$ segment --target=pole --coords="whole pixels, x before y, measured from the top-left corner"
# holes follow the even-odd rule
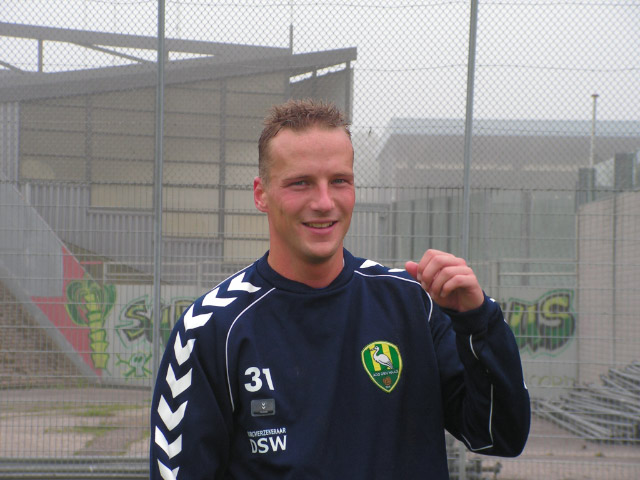
[[[462,257],[468,260],[469,256],[470,231],[470,177],[471,155],[471,144],[473,129],[473,113],[474,91],[475,69],[476,45],[478,6],[478,0],[471,0],[470,5],[470,20],[469,41],[466,102],[464,143],[464,163],[463,186],[463,214],[462,237]]]
[[[470,178],[471,156],[471,144],[473,129],[473,114],[476,44],[478,8],[478,0],[470,0],[470,18],[467,83],[464,143],[464,164],[463,187],[463,216],[462,239],[462,256],[465,260],[469,261],[470,227]],[[461,443],[459,450],[458,464],[459,480],[466,480],[466,448]]]
[[[594,168],[595,162],[595,147],[596,125],[596,116],[597,100],[599,95],[595,93],[592,96],[592,117],[591,132],[590,155],[590,168]]]
[[[163,169],[163,136],[164,114],[164,74],[166,53],[165,48],[165,0],[158,0],[157,76],[155,134],[155,156],[153,193],[154,213],[154,246],[153,305],[152,309],[153,323],[152,371],[153,375],[152,380],[154,385],[157,378],[161,354],[160,337],[160,325],[162,316],[161,295],[161,271],[162,249],[162,197]]]
[[[592,96],[592,120],[591,124],[590,147],[590,166],[588,180],[588,196],[587,194],[588,201],[593,201],[595,198],[595,169],[594,171],[595,163],[595,148],[596,126],[596,121],[597,115],[596,113],[598,94],[594,93]]]

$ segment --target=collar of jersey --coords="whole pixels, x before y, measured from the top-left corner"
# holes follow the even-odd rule
[[[305,284],[288,279],[281,275],[271,268],[267,260],[269,251],[267,251],[264,256],[257,261],[256,267],[258,274],[270,284],[279,289],[299,293],[315,293],[335,290],[347,284],[353,275],[357,262],[351,253],[345,249],[343,250],[344,262],[343,269],[333,282],[326,287],[320,289],[311,287]]]

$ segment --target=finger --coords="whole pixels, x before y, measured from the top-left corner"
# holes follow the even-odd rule
[[[428,266],[432,261],[434,257],[440,254],[444,253],[437,250],[432,249],[428,249],[423,255],[421,259],[418,264],[417,270],[416,279],[421,282],[425,279],[425,284],[430,284],[431,278],[435,272],[429,273],[429,271],[425,272]],[[426,289],[426,285],[424,285]]]
[[[405,268],[410,275],[414,278],[417,279],[418,267],[418,263],[417,263],[413,261],[407,261],[405,264]]]
[[[470,268],[466,266],[458,266],[445,267],[439,271],[437,275],[434,279],[431,286],[431,290],[436,294],[443,298],[447,297],[451,293],[458,289],[464,289],[472,286],[476,283],[475,276]]]
[[[466,262],[462,259],[448,253],[433,250],[429,250],[423,257],[418,268],[419,275],[418,276],[427,290],[431,290],[433,287],[433,283],[441,273],[444,268],[455,266],[466,266]],[[441,284],[444,283],[445,280],[441,280]]]

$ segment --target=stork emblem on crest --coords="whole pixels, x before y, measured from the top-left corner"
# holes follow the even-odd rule
[[[364,347],[361,353],[362,360],[365,370],[373,382],[384,391],[388,393],[392,391],[399,381],[402,369],[402,359],[399,350],[397,346],[386,341],[375,341]]]

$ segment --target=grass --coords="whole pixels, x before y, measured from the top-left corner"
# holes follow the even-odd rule
[[[96,405],[82,406],[72,413],[73,415],[83,417],[113,417],[118,413],[130,410],[137,410],[145,408],[147,406],[126,404],[107,404],[105,405]]]
[[[129,404],[123,403],[101,404],[80,404],[68,402],[53,404],[43,402],[39,402],[3,405],[2,408],[3,413],[24,414],[43,414],[49,416],[55,415],[57,413],[64,413],[80,417],[112,417],[119,413],[131,410],[147,410],[150,406],[146,403]]]
[[[67,433],[72,433],[90,435],[94,437],[98,437],[104,435],[110,431],[118,429],[119,427],[111,425],[106,425],[102,424],[100,425],[90,426],[86,425],[66,426],[67,427],[53,428],[45,429],[45,433],[58,433],[62,434]]]

